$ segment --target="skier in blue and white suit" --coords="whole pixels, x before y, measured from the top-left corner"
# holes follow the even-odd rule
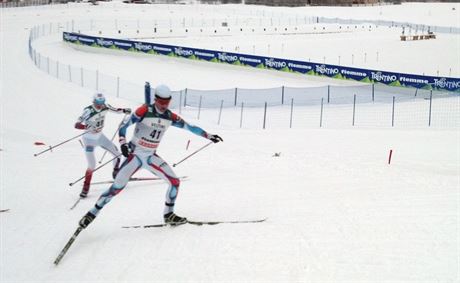
[[[130,118],[119,130],[119,137],[122,153],[127,159],[123,164],[118,173],[112,186],[105,192],[100,197],[93,208],[81,219],[79,223],[81,227],[86,228],[94,219],[103,207],[116,195],[123,190],[132,175],[140,168],[144,168],[165,180],[169,185],[166,196],[165,206],[163,215],[165,223],[173,225],[183,224],[187,222],[187,218],[178,216],[174,212],[174,207],[180,184],[180,180],[173,171],[166,161],[156,154],[156,150],[159,145],[164,134],[170,125],[177,127],[186,129],[195,134],[211,140],[215,143],[223,141],[221,137],[217,135],[210,134],[199,127],[195,126],[189,124],[180,117],[168,109],[171,98],[171,91],[166,85],[159,85],[155,90],[155,102],[151,105],[145,104],[141,106],[132,114]],[[128,144],[125,139],[127,128],[135,124],[134,136]]]

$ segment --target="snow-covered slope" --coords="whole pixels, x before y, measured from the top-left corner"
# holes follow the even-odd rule
[[[80,186],[68,187],[69,183],[83,175],[86,163],[81,146],[76,140],[34,158],[33,154],[78,134],[72,126],[84,107],[90,103],[92,92],[53,78],[35,68],[27,54],[28,27],[73,14],[83,16],[91,7],[81,5],[69,6],[63,11],[54,6],[1,11],[1,56],[0,209],[11,209],[0,214],[0,282],[261,282],[380,282],[384,281],[417,282],[458,282],[460,136],[458,128],[444,129],[272,129],[262,130],[229,128],[184,114],[184,118],[224,137],[224,142],[212,145],[176,167],[176,174],[190,177],[182,182],[176,210],[178,214],[197,220],[241,220],[267,218],[266,222],[254,224],[226,224],[199,227],[190,225],[151,229],[121,229],[125,225],[161,223],[166,184],[158,181],[132,183],[107,206],[90,226],[82,232],[57,268],[52,262],[77,226],[78,221],[109,185],[92,186],[89,197],[72,210],[68,210],[78,198]],[[182,130],[171,127],[157,153],[173,164],[208,142]],[[113,114],[107,117],[106,135],[111,137],[123,115]],[[107,97],[112,105],[136,108],[136,102]],[[94,176],[95,181],[110,179],[110,168],[104,167]],[[256,74],[242,73],[241,82],[259,79]],[[168,72],[175,72],[180,81],[180,64],[172,64]],[[388,165],[388,154],[393,149],[392,163]],[[33,145],[39,140],[47,146]],[[116,17],[115,11],[104,17]],[[218,73],[220,69],[214,68],[209,72]],[[144,170],[138,176],[149,176]]]

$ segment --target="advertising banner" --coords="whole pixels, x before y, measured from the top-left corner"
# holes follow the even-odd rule
[[[263,69],[268,69],[300,74],[322,76],[332,78],[370,83],[379,83],[391,86],[413,87],[414,88],[443,91],[460,92],[460,78],[426,76],[364,69],[300,61],[227,52],[176,46],[145,42],[89,36],[76,33],[63,32],[63,40],[75,44],[101,48],[104,48],[161,55],[213,62],[252,67]]]

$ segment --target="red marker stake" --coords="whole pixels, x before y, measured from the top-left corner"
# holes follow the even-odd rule
[[[389,153],[388,164],[392,163],[391,162],[392,154],[392,148]]]

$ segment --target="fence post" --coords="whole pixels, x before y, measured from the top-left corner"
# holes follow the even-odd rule
[[[243,113],[244,103],[243,101],[241,104],[241,108],[240,123],[240,128],[242,128],[243,117]]]
[[[327,102],[329,105],[330,101],[330,85],[328,85],[327,88]]]
[[[236,107],[237,103],[237,91],[238,93],[237,88],[235,88],[234,97],[235,95],[234,100],[234,104]]]
[[[428,125],[430,128],[431,124],[432,108],[432,89],[430,92],[430,96],[429,111],[429,118]]]
[[[354,94],[353,109],[353,115],[352,126],[354,126],[355,122],[355,114],[356,98],[356,94]]]
[[[117,77],[117,97],[119,97],[120,87],[120,77]]]
[[[182,104],[182,90],[180,90],[180,95],[179,99],[180,97],[179,102],[179,114],[181,114]]]
[[[185,88],[184,101],[184,107],[186,107],[187,91],[188,93],[187,88]]]
[[[372,102],[376,101],[375,100],[375,85],[373,82],[372,87]]]
[[[322,127],[323,110],[323,102],[324,98],[321,98],[321,104],[320,119],[320,127]]]
[[[69,82],[72,82],[71,67],[69,63],[68,67],[69,75]]]
[[[392,109],[392,127],[394,127],[394,121],[395,105],[395,96],[393,96]]]
[[[282,86],[282,91],[281,100],[281,104],[284,105],[284,94],[285,88],[286,87]]]
[[[83,87],[85,85],[83,81],[83,67],[80,67],[80,74],[81,86]]]
[[[264,130],[266,125],[266,120],[267,106],[267,102],[265,102],[264,111],[263,127]]]
[[[221,103],[219,113],[218,120],[217,124],[220,125],[221,117],[221,116],[223,105],[224,100],[221,100]]]
[[[202,95],[200,95],[199,103],[198,112],[197,118],[199,121],[200,117],[201,108],[202,100]]]
[[[99,73],[97,69],[96,72],[96,91],[99,91]]]
[[[291,98],[291,104],[290,119],[290,128],[292,128],[293,112],[293,106],[294,100],[295,99]]]

